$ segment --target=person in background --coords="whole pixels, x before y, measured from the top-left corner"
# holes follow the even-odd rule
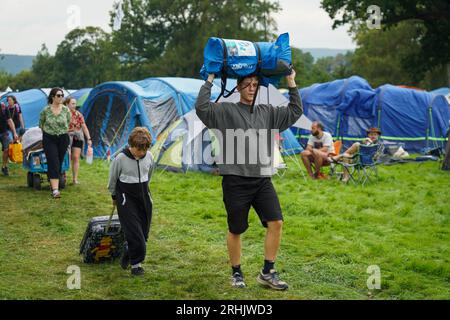
[[[71,113],[71,120],[69,126],[69,132],[72,168],[73,185],[79,184],[78,179],[79,168],[80,162],[80,156],[83,149],[84,142],[86,137],[88,146],[92,148],[92,140],[88,129],[85,123],[83,115],[76,108],[76,99],[74,98],[68,97],[64,103],[69,109]]]
[[[324,127],[322,123],[316,121],[312,123],[311,130],[311,134],[308,141],[306,149],[301,153],[301,157],[304,165],[308,173],[312,179],[323,179],[324,177],[320,171],[321,167],[326,166],[331,164],[329,158],[330,154],[334,154],[334,146],[332,137],[330,133],[324,131]],[[313,163],[316,171],[313,174],[312,168]]]
[[[381,131],[377,128],[373,127],[366,131],[368,137],[364,139],[361,143],[359,142],[352,144],[352,146],[347,149],[344,153],[330,158],[331,161],[336,162],[340,161],[343,158],[349,158],[359,151],[360,147],[361,144],[366,145],[372,145],[377,144],[379,143],[379,139],[381,135]]]
[[[61,167],[70,142],[68,132],[71,119],[71,111],[63,104],[64,94],[61,88],[53,88],[50,92],[48,98],[48,105],[41,111],[40,115],[39,126],[43,132],[43,146],[47,161],[48,171],[47,173],[50,181],[52,192],[51,194],[53,198],[60,198],[61,196],[59,189],[59,181],[61,174]]]
[[[5,104],[2,102],[0,106],[1,107],[0,116],[0,141],[2,145],[3,159],[2,168],[2,172],[5,176],[9,176],[8,165],[8,161],[9,155],[8,153],[9,149],[9,145],[12,141],[8,129],[13,133],[13,139],[15,142],[18,138],[15,128],[14,123],[12,120]]]
[[[17,101],[16,97],[12,95],[11,95],[7,97],[8,106],[8,110],[11,118],[14,123],[16,130],[17,135],[20,137],[25,133],[25,128],[23,116],[21,108]]]
[[[369,146],[378,144],[377,152],[375,155],[375,159],[377,159],[383,154],[384,150],[384,144],[380,140],[381,132],[378,128],[374,127],[366,131],[368,137],[364,139],[361,143],[357,142],[350,147],[342,154],[329,158],[329,160],[335,163],[342,161],[349,162],[354,155],[359,152],[361,145],[365,145]],[[350,175],[347,168],[344,167],[343,175],[342,180],[344,183],[349,181]]]

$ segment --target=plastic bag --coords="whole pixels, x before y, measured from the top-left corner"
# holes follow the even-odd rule
[[[93,163],[93,149],[92,147],[88,147],[86,154],[86,163],[90,165]]]

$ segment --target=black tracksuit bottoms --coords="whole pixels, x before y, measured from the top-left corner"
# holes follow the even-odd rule
[[[148,239],[152,217],[152,204],[148,193],[137,197],[128,193],[122,192],[118,188],[117,197],[117,206],[119,218],[128,246],[130,261],[131,265],[135,265],[144,261],[146,254],[146,243]]]
[[[47,168],[48,166],[47,174],[50,179],[59,179],[61,174],[61,168],[64,158],[66,152],[67,152],[70,141],[69,134],[55,135],[51,135],[43,131],[43,147],[44,151],[47,161]]]

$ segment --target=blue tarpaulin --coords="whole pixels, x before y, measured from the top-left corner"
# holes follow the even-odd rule
[[[382,139],[388,142],[402,143],[409,152],[420,152],[423,148],[439,146],[443,147],[450,120],[450,108],[444,96],[439,94],[389,85],[383,85],[374,91],[364,79],[355,76],[350,78],[322,84],[318,84],[300,90],[306,116],[313,121],[318,120],[324,124],[326,131],[330,132],[335,139],[342,139],[345,147],[366,136],[366,130],[371,127],[378,127],[382,133]],[[308,130],[301,130],[297,128],[290,128],[303,143],[309,134]]]

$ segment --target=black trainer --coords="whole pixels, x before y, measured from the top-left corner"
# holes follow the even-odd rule
[[[2,172],[5,176],[9,176],[9,172],[8,167],[2,167]]]
[[[130,263],[128,247],[126,244],[124,247],[124,249],[120,262],[121,268],[125,270],[127,269]]]
[[[267,286],[275,290],[284,290],[288,289],[288,284],[285,282],[280,280],[278,273],[273,269],[267,274],[263,274],[262,270],[257,278],[258,283],[263,284],[261,285]]]
[[[134,276],[140,276],[144,275],[145,272],[143,268],[141,267],[137,267],[135,268],[131,268],[131,274]]]
[[[231,282],[232,287],[241,288],[245,288],[246,286],[244,279],[242,274],[238,272],[236,272],[232,275]]]

